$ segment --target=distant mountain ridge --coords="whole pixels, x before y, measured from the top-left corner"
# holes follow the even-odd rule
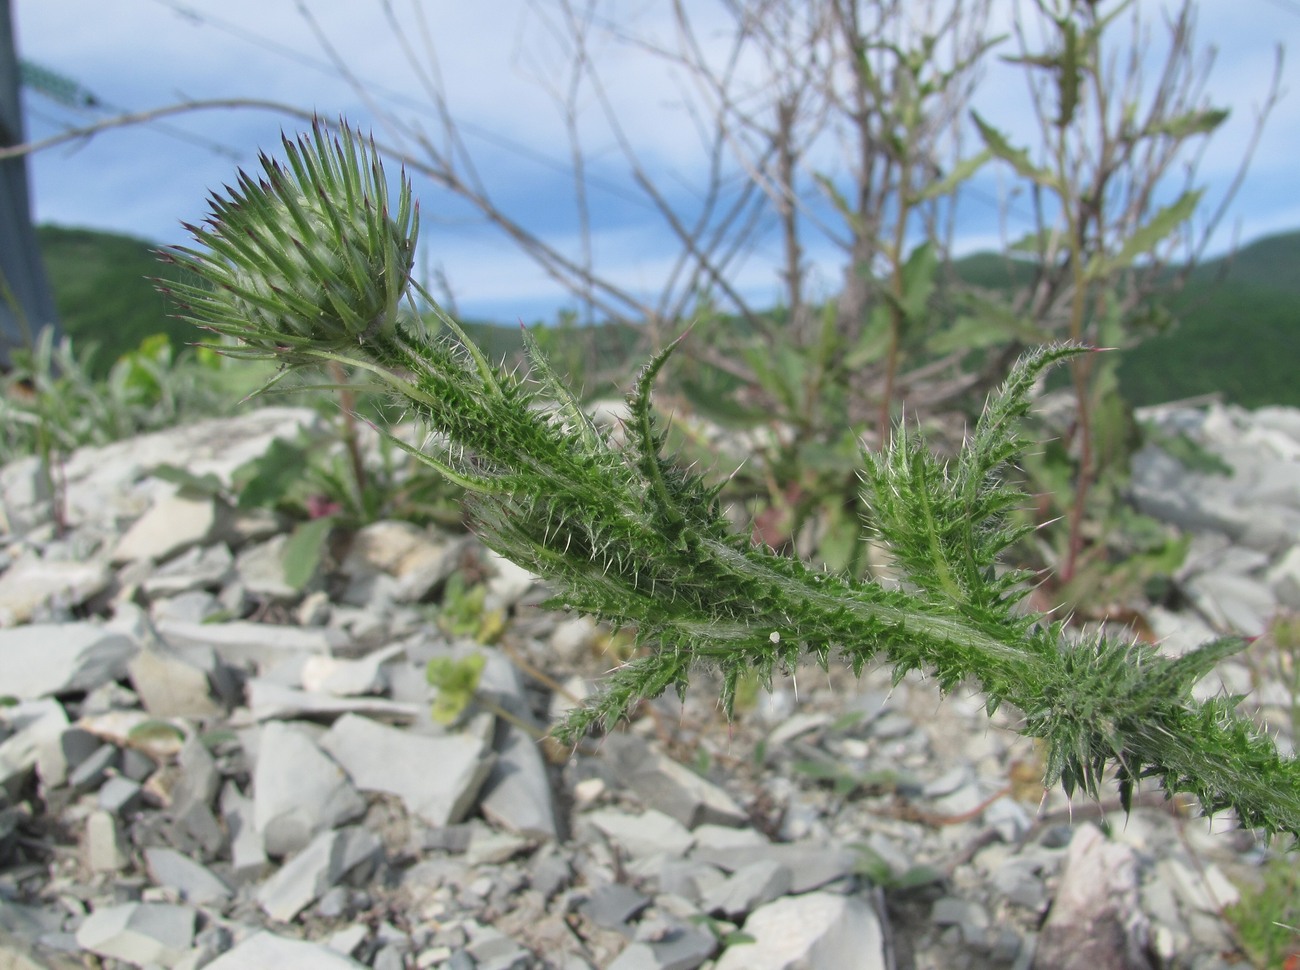
[[[1124,352],[1120,381],[1133,404],[1152,404],[1216,392],[1245,407],[1273,404],[1300,405],[1300,235],[1299,231],[1270,236],[1243,246],[1232,255],[1208,261],[1194,270],[1184,291],[1166,301],[1179,322],[1175,329]],[[36,229],[61,320],[78,347],[94,341],[101,347],[95,370],[102,374],[117,356],[136,347],[148,334],[165,333],[179,346],[196,339],[192,325],[169,317],[169,308],[149,278],[174,278],[178,270],[157,260],[152,243],[131,237],[88,229],[44,225]],[[997,289],[1025,282],[1030,270],[994,253],[977,253],[958,260],[953,268],[966,282]],[[518,345],[517,326],[493,328],[483,323],[482,330],[501,330],[487,341],[495,348]]]

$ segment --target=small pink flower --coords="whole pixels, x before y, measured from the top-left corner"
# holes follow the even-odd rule
[[[310,519],[317,519],[338,514],[342,511],[342,504],[336,501],[332,501],[328,497],[320,495],[310,495],[306,501],[306,507]]]

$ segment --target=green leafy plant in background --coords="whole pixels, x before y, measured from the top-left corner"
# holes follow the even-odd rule
[[[1064,339],[1091,347],[1125,348],[1171,323],[1165,306],[1204,247],[1237,183],[1205,226],[1192,228],[1206,191],[1195,183],[1198,151],[1219,129],[1230,113],[1203,100],[1206,65],[1193,46],[1195,4],[1184,1],[1164,22],[1159,48],[1136,2],[1097,3],[1092,0],[1032,0],[1037,16],[1015,22],[1019,53],[1003,59],[1024,68],[1037,131],[1037,146],[1020,145],[975,111],[971,115],[984,146],[982,157],[995,159],[1029,187],[1035,228],[1011,248],[1029,285],[1019,288],[1010,302],[993,301],[957,323],[979,341]],[[1041,481],[1041,490],[1056,499],[1044,520],[1060,519],[1060,534],[1047,545],[1046,577],[1058,585],[1054,592],[1073,607],[1086,598],[1078,587],[1096,587],[1097,576],[1077,578],[1107,558],[1104,525],[1114,517],[1118,496],[1113,482],[1125,472],[1134,439],[1127,434],[1131,419],[1119,391],[1120,354],[1077,356],[1068,366],[1074,409],[1063,438],[1071,467],[1068,483]],[[1179,275],[1166,272],[1171,253],[1180,247],[1193,256]],[[1276,82],[1256,123],[1256,136],[1277,94]],[[1246,143],[1239,171],[1249,163],[1254,143]]]
[[[285,516],[295,523],[282,551],[283,579],[290,587],[301,590],[316,576],[329,555],[330,540],[336,530],[350,531],[380,519],[397,518],[421,524],[459,524],[458,489],[420,463],[408,462],[406,468],[398,468],[393,460],[395,449],[387,438],[380,438],[380,463],[358,483],[353,472],[353,457],[345,442],[342,449],[330,447],[331,442],[304,433],[297,441],[273,438],[265,452],[236,469],[228,489],[214,476],[197,477],[186,470],[170,465],[157,466],[151,473],[195,494],[203,495],[240,510],[266,509]]]
[[[431,712],[433,719],[440,724],[449,725],[459,720],[476,698],[485,660],[482,653],[471,653],[462,658],[437,657],[430,660],[426,667],[426,678],[429,684],[438,691]]]
[[[1279,857],[1271,860],[1263,867],[1259,883],[1243,891],[1239,902],[1227,908],[1224,914],[1236,929],[1239,943],[1254,966],[1263,970],[1291,970],[1300,965],[1300,872],[1293,857]]]
[[[1005,704],[1020,711],[1020,732],[1045,742],[1045,782],[1096,795],[1111,769],[1125,806],[1143,778],[1196,795],[1207,814],[1234,809],[1243,824],[1272,833],[1300,833],[1300,766],[1235,709],[1235,698],[1194,701],[1191,688],[1219,661],[1242,648],[1236,640],[1215,641],[1174,660],[1143,644],[1103,635],[1068,636],[1063,625],[1021,610],[1025,575],[1000,567],[999,554],[1025,534],[1007,518],[1026,498],[1002,476],[1029,444],[1019,429],[1037,381],[1049,367],[1087,352],[1069,345],[1040,348],[1018,362],[952,462],[940,461],[917,434],[900,424],[885,451],[864,455],[864,498],[906,584],[895,589],[812,568],[754,545],[732,532],[711,488],[661,455],[662,433],[652,407],[652,388],[673,347],[652,358],[633,384],[622,444],[597,427],[537,353],[528,379],[493,366],[449,317],[436,337],[399,309],[408,288],[418,220],[405,178],[393,203],[376,151],[346,126],[317,122],[311,133],[285,144],[289,167],[265,158],[260,180],[244,175],[195,234],[198,247],[175,250],[172,255],[213,286],[176,288],[186,314],[215,332],[242,340],[238,356],[274,359],[288,370],[336,362],[370,371],[431,428],[425,449],[393,441],[466,488],[469,513],[486,544],[554,584],[552,604],[634,627],[644,653],[613,671],[600,694],[555,730],[570,742],[622,716],[641,699],[684,688],[698,667],[719,671],[722,707],[730,713],[740,678],[754,670],[764,679],[808,660],[824,667],[836,655],[859,673],[870,660],[885,660],[899,680],[911,670],[927,670],[944,693],[968,681],[982,689],[990,712]]]
[[[48,450],[63,453],[85,445],[101,445],[149,430],[170,426],[182,420],[221,413],[229,398],[220,383],[221,359],[209,350],[176,353],[166,338],[158,334],[145,339],[138,348],[117,358],[103,379],[93,377],[95,347],[75,348],[70,338],[55,341],[52,329],[39,330],[32,347],[13,350],[10,369],[0,379],[0,462]]]
[[[191,419],[216,416],[230,409],[229,383],[220,357],[206,349],[175,351],[165,335],[152,335],[114,361],[104,377],[95,377],[96,345],[75,348],[71,337],[55,340],[52,328],[41,328],[30,347],[12,350],[9,370],[0,375],[0,465],[29,455],[38,457],[43,492],[50,502],[51,522],[62,532],[64,521],[61,463],[70,452],[82,446],[103,445],[147,431],[157,430]]]

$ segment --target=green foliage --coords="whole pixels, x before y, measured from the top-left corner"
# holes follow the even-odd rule
[[[381,519],[398,518],[417,523],[459,521],[458,490],[417,462],[399,470],[392,459],[395,448],[387,437],[380,441],[380,466],[368,470],[362,483],[356,481],[345,449],[331,448],[329,440],[322,441],[304,433],[297,441],[273,438],[265,452],[234,470],[229,490],[213,475],[198,477],[184,469],[165,464],[151,469],[152,475],[172,482],[192,492],[216,499],[241,510],[268,509],[297,521],[282,552],[285,583],[302,590],[329,556],[329,538],[335,528],[353,529]]]
[[[1221,282],[1207,275],[1194,278],[1179,297],[1163,300],[1163,304],[1176,319],[1178,325],[1121,353],[1120,378],[1125,394],[1137,407],[1213,393],[1245,407],[1280,405],[1300,407],[1300,386],[1293,362],[1300,358],[1300,296],[1290,286],[1298,262],[1279,272],[1271,281],[1257,280],[1254,256],[1248,249],[1240,255],[1231,275]],[[1273,260],[1266,255],[1258,264],[1260,273],[1266,273]]]
[[[943,873],[932,866],[921,864],[912,866],[901,872],[897,871],[877,852],[864,842],[851,846],[858,856],[856,871],[867,878],[873,885],[896,892],[906,892],[942,883],[945,878]]]
[[[735,945],[756,943],[756,938],[749,934],[737,930],[733,924],[705,914],[695,914],[690,917],[689,921],[705,928],[713,935],[720,945],[724,948]]]
[[[88,363],[88,376],[95,381],[105,379],[114,361],[135,348],[153,334],[164,334],[176,355],[195,338],[192,325],[169,315],[165,299],[158,293],[150,278],[160,276],[169,283],[183,280],[183,272],[175,267],[159,267],[151,244],[143,240],[87,229],[45,225],[37,227],[37,236],[63,332],[80,348],[94,344],[99,350]]]
[[[440,724],[449,725],[455,723],[475,699],[485,662],[484,654],[473,652],[460,659],[437,657],[430,660],[426,668],[426,679],[438,692],[431,710],[432,718]]]
[[[482,584],[466,585],[463,574],[454,572],[448,579],[445,585],[442,603],[437,619],[439,628],[452,637],[466,637],[482,644],[489,644],[495,641],[505,629],[505,615],[499,608],[489,610],[486,606],[487,587]]]
[[[1226,909],[1225,915],[1235,927],[1241,945],[1254,966],[1262,970],[1289,969],[1295,960],[1300,960],[1300,870],[1291,856],[1273,858],[1263,869],[1261,885],[1243,891],[1240,902]]]
[[[222,391],[223,368],[218,357],[187,350],[177,353],[163,335],[146,336],[138,348],[116,359],[103,379],[96,378],[96,349],[76,350],[70,337],[55,342],[51,328],[39,331],[34,347],[13,350],[9,372],[0,376],[0,463],[26,455],[63,453],[84,445],[100,445],[195,418],[216,416],[228,408],[229,395]]]
[[[533,346],[531,381],[493,366],[450,317],[437,338],[396,318],[377,320],[350,344],[338,339],[335,323],[294,318],[286,345],[275,327],[302,307],[270,308],[239,324],[240,294],[224,304],[217,290],[203,306],[217,328],[248,333],[247,356],[276,356],[291,367],[333,361],[368,370],[391,387],[436,433],[426,451],[392,440],[467,489],[469,511],[487,545],[554,584],[553,605],[634,628],[643,653],[612,672],[600,696],[571,714],[557,732],[569,742],[628,713],[640,699],[685,688],[700,667],[719,672],[722,707],[730,714],[741,678],[755,671],[763,682],[806,661],[824,667],[836,656],[858,673],[873,659],[888,662],[898,680],[914,669],[927,671],[942,693],[968,682],[982,689],[990,712],[1005,704],[1020,710],[1020,731],[1045,743],[1045,782],[1096,795],[1112,770],[1125,806],[1142,778],[1197,796],[1207,814],[1233,809],[1244,824],[1271,833],[1300,833],[1300,769],[1224,697],[1198,703],[1191,689],[1216,663],[1242,648],[1236,640],[1215,641],[1174,660],[1141,643],[1103,635],[1067,636],[1063,626],[1022,610],[1026,576],[1000,567],[999,556],[1026,532],[1009,517],[1026,499],[1004,476],[1030,445],[1021,429],[1035,383],[1052,364],[1082,356],[1078,346],[1049,346],[1024,356],[987,406],[956,459],[935,458],[921,436],[901,426],[884,453],[865,455],[864,498],[907,583],[896,589],[813,568],[749,543],[732,532],[712,487],[662,456],[663,433],[652,407],[652,386],[676,344],[651,359],[631,388],[622,444],[594,424]],[[268,254],[220,248],[191,256],[193,269],[219,279],[283,270]],[[378,164],[345,127],[338,132],[359,168]],[[317,246],[343,248],[351,223],[331,226]],[[239,217],[283,218],[286,213],[262,206]],[[242,205],[238,195],[213,203],[223,213]],[[284,228],[255,226],[249,228],[274,239]]]
[[[1116,354],[1121,395],[1136,407],[1210,394],[1247,407],[1274,405],[1300,406],[1300,386],[1291,362],[1300,358],[1300,273],[1300,232],[1260,239],[1228,257],[1199,264],[1180,293],[1173,290],[1173,278],[1186,268],[1173,266],[1165,278],[1170,282],[1153,293],[1147,308],[1167,316],[1173,325],[1154,330]],[[978,305],[965,309],[953,329],[928,345],[934,352],[994,345],[1010,339],[1029,344],[1036,339],[1018,316],[1004,309],[1012,299],[1032,285],[1037,269],[1032,261],[984,251],[953,262],[954,277],[977,292],[966,297]]]

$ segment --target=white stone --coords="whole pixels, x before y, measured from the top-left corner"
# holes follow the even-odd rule
[[[271,856],[281,856],[301,849],[319,834],[364,813],[365,803],[341,766],[321,750],[305,731],[277,722],[270,722],[262,728],[253,778],[254,826],[262,836],[264,849]]]
[[[461,821],[474,805],[480,789],[492,768],[494,757],[479,739],[463,735],[425,736],[386,726],[356,714],[346,714],[320,739],[320,746],[345,769],[356,786],[365,791],[379,791],[401,797],[408,809],[432,826],[441,827]]]
[[[63,705],[54,699],[43,698],[0,708],[0,724],[10,732],[0,744],[0,794],[16,801],[20,791],[32,770],[39,768],[42,779],[48,785],[61,784],[66,777],[68,765],[59,744],[69,724]]]
[[[1093,824],[1079,825],[1071,840],[1059,888],[1040,937],[1036,957],[1036,966],[1048,967],[1067,966],[1144,966],[1151,939],[1151,925],[1139,898],[1138,856],[1130,846],[1108,840]]]
[[[284,550],[289,538],[288,534],[275,534],[261,543],[245,547],[237,556],[233,568],[239,580],[249,592],[259,596],[277,600],[293,600],[300,592],[284,579]]]
[[[369,714],[387,718],[414,720],[427,711],[427,706],[367,696],[343,697],[294,689],[264,678],[255,678],[246,683],[247,704],[253,718],[259,721],[300,717]]]
[[[568,663],[579,663],[592,656],[600,637],[600,626],[589,616],[576,616],[558,623],[548,640],[550,654]]]
[[[156,562],[162,562],[193,546],[206,544],[215,538],[219,530],[220,516],[217,501],[210,497],[196,497],[179,494],[160,499],[127,530],[114,547],[110,558],[116,563],[146,560]]]
[[[404,653],[404,647],[398,643],[387,648],[373,652],[362,658],[351,660],[322,655],[311,656],[304,662],[301,672],[301,686],[308,692],[323,693],[338,696],[350,696],[383,693],[388,683],[383,664]]]
[[[275,407],[252,409],[241,414],[197,422],[96,447],[80,447],[60,465],[65,524],[74,529],[86,524],[102,524],[116,530],[117,519],[138,516],[158,498],[172,494],[176,486],[146,474],[154,467],[165,464],[181,467],[196,475],[214,474],[220,482],[229,486],[234,469],[265,453],[272,438],[296,438],[300,431],[324,432],[325,420],[310,408]],[[20,460],[0,469],[0,494],[4,495],[6,516],[14,528],[25,531],[37,523],[51,521],[50,501],[34,485],[40,460],[33,458]]]
[[[522,567],[490,550],[485,550],[485,558],[495,573],[487,583],[487,596],[485,600],[485,610],[508,608],[529,592],[538,581],[538,577]]]
[[[81,562],[22,558],[8,567],[0,576],[0,627],[17,625],[29,622],[43,609],[53,606],[65,608],[78,605],[106,588],[113,574],[106,563],[95,561]]]
[[[886,970],[883,935],[877,913],[859,898],[823,892],[778,899],[753,912],[744,924],[743,931],[755,942],[734,944],[726,949],[715,965],[715,970],[798,970],[802,968],[823,967],[838,970]]]
[[[100,956],[118,959],[138,966],[150,964],[171,965],[180,960],[193,943],[195,924],[195,913],[187,907],[160,903],[129,903],[95,910],[82,924],[76,934],[76,941],[82,947]]]
[[[455,567],[455,557],[450,554],[453,544],[446,539],[409,523],[397,521],[381,521],[367,525],[357,532],[342,566],[342,572],[363,582],[377,571],[397,580],[393,588],[394,599],[399,602],[417,601],[423,598],[433,586],[445,579]]]
[[[179,717],[210,718],[224,713],[224,705],[215,697],[211,676],[220,667],[214,651],[209,648],[196,647],[184,652],[159,645],[145,647],[130,662],[128,670],[132,685],[146,710],[153,716],[162,718]]]
[[[1198,575],[1184,585],[1185,591],[1201,613],[1217,628],[1225,633],[1234,633],[1250,636],[1257,636],[1265,631],[1277,610],[1277,602],[1268,586],[1259,580],[1233,573],[1216,572]]]
[[[277,936],[267,932],[259,932],[240,943],[214,961],[206,965],[205,970],[364,970],[364,965],[321,944]]]
[[[118,818],[110,812],[96,809],[90,813],[85,822],[85,847],[87,867],[93,872],[100,873],[118,872],[127,867],[130,862],[129,852]]]
[[[88,622],[54,624],[36,624],[10,629],[0,629],[0,656],[3,660],[3,678],[0,682],[0,694],[27,699],[78,691],[88,691],[125,676],[128,663],[138,650],[138,643],[122,634]]]

